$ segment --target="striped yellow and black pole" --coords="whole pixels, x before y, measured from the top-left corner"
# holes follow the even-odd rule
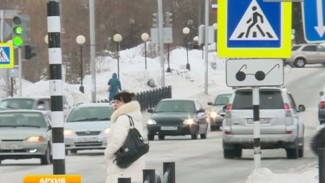
[[[50,82],[51,107],[52,129],[52,144],[53,166],[53,174],[65,174],[65,153],[64,134],[63,136],[64,128],[63,100],[62,93],[63,95],[62,69],[62,56],[60,42],[60,33],[61,29],[60,18],[60,0],[48,0],[47,3],[48,17],[47,15],[48,41],[48,49],[50,73]]]

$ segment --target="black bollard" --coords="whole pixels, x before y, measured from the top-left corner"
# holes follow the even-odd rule
[[[325,148],[319,148],[318,151],[318,158],[319,162],[318,160],[319,166],[319,183],[325,183],[325,172],[324,174],[325,169],[324,171],[325,165]]]
[[[155,170],[153,169],[146,169],[144,170],[143,171],[143,182],[146,183],[155,183]]]
[[[131,178],[118,178],[118,183],[131,183]]]
[[[163,165],[163,170],[164,174],[163,179],[164,177],[164,183],[165,181],[165,177],[166,179],[167,177],[167,182],[170,183],[175,183],[175,162],[164,162]],[[168,176],[166,177],[165,176],[168,174]]]

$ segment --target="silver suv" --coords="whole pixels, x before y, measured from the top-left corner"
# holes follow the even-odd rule
[[[260,98],[259,96],[260,132],[260,141],[261,149],[268,149],[285,148],[287,154],[287,158],[291,159],[295,159],[299,157],[303,157],[304,139],[304,127],[303,120],[298,117],[298,112],[305,110],[305,106],[300,104],[298,110],[292,95],[287,90],[286,88],[274,87],[261,87],[259,91]],[[252,95],[252,88],[236,88],[227,108],[225,119],[223,122],[223,146],[224,158],[240,158],[242,155],[242,149],[254,149],[254,138],[253,133],[254,129],[253,118]]]

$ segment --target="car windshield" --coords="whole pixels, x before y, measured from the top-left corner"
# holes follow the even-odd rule
[[[284,105],[283,100],[281,96],[281,92],[279,91],[260,91],[259,96],[260,94],[260,109],[284,109]],[[236,93],[234,101],[232,105],[232,109],[238,109],[236,110],[245,109],[252,109],[252,92],[250,91],[238,91]]]
[[[221,94],[223,95],[219,95],[215,100],[215,105],[228,105],[229,103],[229,99],[230,101],[231,94]]]
[[[77,107],[73,109],[69,115],[66,122],[80,122],[99,121],[110,120],[110,118],[112,114],[114,111],[113,107]]]
[[[155,112],[184,112],[195,113],[195,107],[193,102],[189,101],[161,101],[157,106]]]
[[[32,99],[8,99],[6,100],[2,100],[0,103],[0,109],[33,109],[34,100]]]
[[[30,127],[43,128],[47,127],[47,124],[42,114],[41,113],[21,112],[10,112],[6,113],[0,113],[0,127]]]

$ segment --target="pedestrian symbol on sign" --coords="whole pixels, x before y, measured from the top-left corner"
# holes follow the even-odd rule
[[[232,34],[230,38],[230,40],[278,40],[278,38],[262,10],[256,1],[257,0],[252,0],[252,1],[245,12],[236,28]]]
[[[0,48],[0,63],[9,63],[10,61],[3,48]]]

